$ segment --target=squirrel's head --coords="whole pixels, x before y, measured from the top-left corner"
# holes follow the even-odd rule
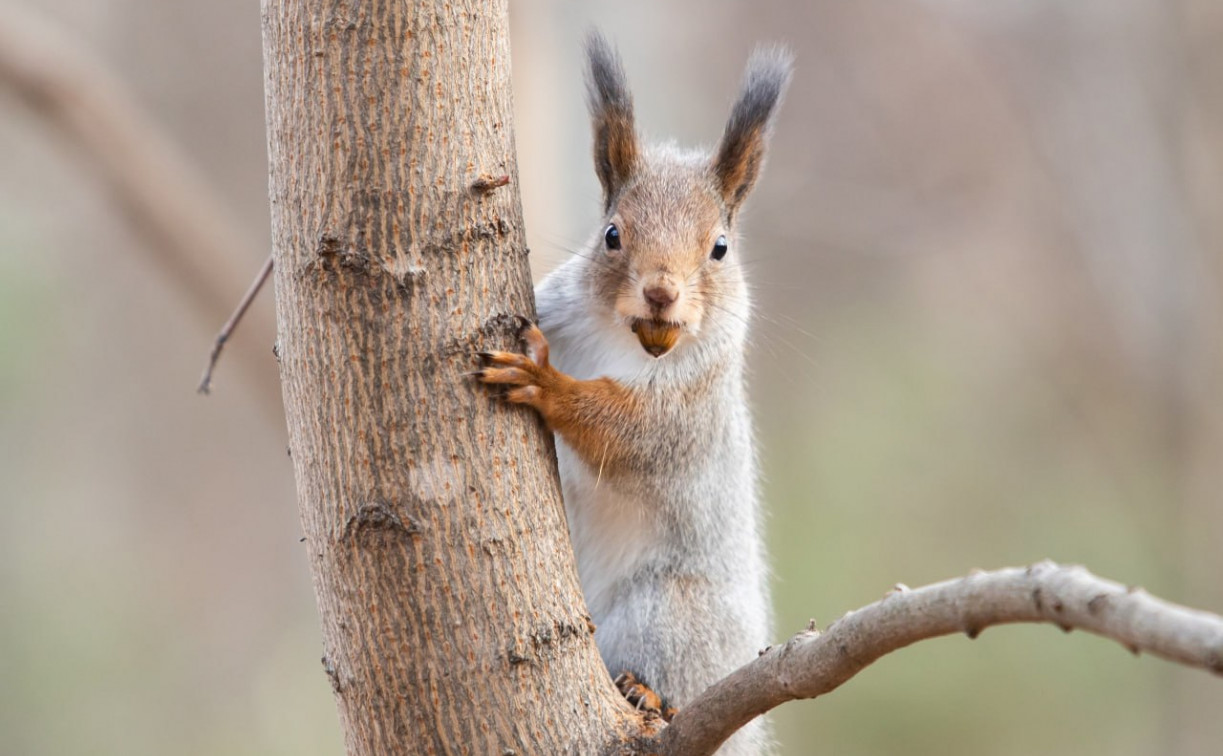
[[[760,48],[750,57],[742,86],[716,150],[687,152],[669,145],[642,147],[635,129],[632,100],[618,54],[597,31],[588,37],[588,95],[593,127],[595,167],[603,189],[605,224],[594,246],[591,269],[597,295],[611,307],[616,318],[635,333],[643,348],[656,358],[670,351],[684,334],[695,339],[712,324],[721,323],[726,331],[741,332],[746,323],[748,296],[736,248],[735,225],[738,212],[761,172],[774,114],[791,74],[791,55],[779,48]]]

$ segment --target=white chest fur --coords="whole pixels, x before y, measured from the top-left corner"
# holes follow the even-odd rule
[[[609,611],[615,599],[615,587],[623,581],[630,579],[641,564],[648,560],[649,552],[658,547],[658,531],[648,524],[644,503],[622,493],[600,479],[599,473],[580,460],[568,445],[558,438],[557,451],[570,532],[578,562],[579,575],[588,606],[597,624]]]

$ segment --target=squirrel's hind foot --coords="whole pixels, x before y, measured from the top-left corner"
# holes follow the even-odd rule
[[[678,710],[674,707],[669,706],[663,697],[629,671],[625,671],[616,678],[614,682],[620,692],[634,707],[640,711],[658,716],[669,722]]]

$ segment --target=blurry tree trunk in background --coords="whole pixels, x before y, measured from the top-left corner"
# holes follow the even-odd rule
[[[90,51],[88,43],[69,34],[38,13],[14,4],[0,7],[0,88],[10,89],[74,148],[107,189],[108,198],[123,212],[145,244],[133,246],[175,287],[180,297],[214,328],[224,322],[259,257],[267,255],[241,228],[221,196],[138,101],[126,81]],[[272,329],[271,318],[259,312],[251,314],[247,328],[254,336],[234,341],[235,362],[271,408],[279,394],[265,339]]]
[[[325,669],[335,693],[349,754],[594,752],[629,720],[597,653],[569,548],[550,439],[531,412],[500,405],[467,377],[475,350],[514,347],[517,315],[534,313],[519,199],[512,127],[506,1],[375,3],[314,0],[264,0],[263,23],[279,350],[285,407],[303,524],[323,630]],[[509,187],[490,188],[483,175],[509,176]]]

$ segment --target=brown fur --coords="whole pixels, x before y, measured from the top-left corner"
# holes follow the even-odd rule
[[[521,333],[528,355],[505,352],[487,352],[480,355],[487,366],[476,375],[483,383],[508,387],[505,396],[510,402],[527,404],[539,412],[550,429],[559,434],[594,468],[613,474],[618,473],[636,451],[632,443],[640,425],[648,420],[643,411],[643,405],[630,390],[612,379],[577,380],[553,368],[549,363],[547,340],[536,325],[528,324]]]
[[[717,238],[731,231],[716,186],[705,164],[658,167],[643,166],[637,181],[624,190],[610,219],[620,231],[623,254],[609,263],[624,267],[614,275],[605,276],[596,284],[609,301],[613,301],[615,312],[627,322],[636,319],[653,319],[674,323],[691,332],[699,331],[705,311],[706,294],[715,293],[723,277],[713,272],[709,254]],[[645,286],[663,284],[678,290],[678,297],[674,304],[659,313],[643,296]]]
[[[679,710],[675,707],[668,705],[664,698],[642,681],[633,672],[625,671],[617,677],[614,681],[618,689],[631,705],[641,711],[658,716],[669,722]]]

